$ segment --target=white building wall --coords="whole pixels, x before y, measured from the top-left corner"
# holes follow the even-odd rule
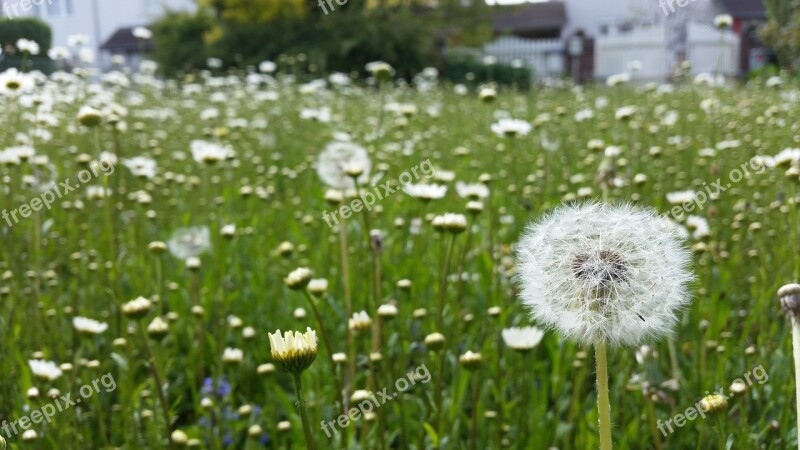
[[[595,37],[601,34],[601,27],[619,25],[627,23],[646,24],[661,23],[664,17],[658,6],[657,0],[564,0],[568,21],[562,33],[562,37],[572,36],[577,30],[582,30],[591,37]]]
[[[38,17],[50,24],[53,32],[53,46],[66,46],[68,37],[75,34],[85,34],[91,38],[91,45],[99,55],[99,48],[117,29],[124,27],[146,25],[152,22],[168,9],[177,10],[191,10],[195,8],[194,0],[39,0],[27,11],[22,11],[25,15]]]

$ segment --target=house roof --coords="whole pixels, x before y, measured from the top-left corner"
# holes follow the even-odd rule
[[[763,0],[719,0],[722,6],[730,15],[736,19],[749,20],[757,20],[766,19],[766,8]]]
[[[143,50],[146,52],[150,52],[154,49],[152,39],[145,40],[142,42],[137,38],[133,36],[133,31],[134,27],[124,27],[118,29],[114,33],[101,47],[101,49],[113,53],[137,53]]]
[[[499,6],[493,22],[494,30],[498,32],[508,31],[517,32],[524,32],[553,29],[561,29],[567,22],[567,17],[565,5],[562,1],[545,1],[512,6]]]

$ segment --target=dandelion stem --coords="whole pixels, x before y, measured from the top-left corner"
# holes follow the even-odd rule
[[[792,318],[792,328],[793,348],[793,352],[795,368],[795,373],[797,412],[797,418],[798,430],[800,430],[800,323],[794,318]],[[797,446],[800,450],[800,441]]]
[[[155,389],[160,403],[162,407],[162,411],[164,416],[165,428],[167,441],[169,442],[170,438],[170,421],[169,404],[168,404],[163,391],[163,384],[155,356],[150,346],[144,323],[140,321],[139,324],[139,328],[148,363],[155,385]]]
[[[302,378],[302,372],[296,372],[294,375],[295,389],[302,426],[304,432],[306,443],[306,448],[310,450],[315,450],[316,448],[314,444],[313,437],[311,432],[310,423],[307,415],[306,406],[303,394],[301,376]]]
[[[439,301],[437,313],[437,331],[444,331],[444,320],[443,315],[445,302],[447,281],[447,276],[453,251],[455,238],[455,234],[451,234],[447,247],[446,253],[441,275],[439,289]]]
[[[609,394],[609,388],[607,368],[606,344],[601,342],[596,345],[595,349],[597,373],[598,408],[600,440],[600,450],[612,450],[612,445]]]

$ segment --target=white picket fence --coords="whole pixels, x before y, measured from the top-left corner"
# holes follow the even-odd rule
[[[696,24],[689,24],[688,33],[688,53],[687,58],[691,63],[693,73],[707,72],[712,73],[716,72],[730,76],[739,74],[740,37],[729,31],[722,33],[713,27]]]
[[[598,37],[595,41],[594,68],[595,78],[602,79],[612,75],[629,71],[629,64],[634,61],[640,61],[642,70],[634,75],[640,79],[659,79],[665,77],[667,56],[665,34],[663,27],[652,26],[650,27],[642,27],[625,33],[612,30],[606,35]]]
[[[664,26],[656,25],[647,27],[641,27],[627,32],[611,31],[606,35],[596,38],[595,57],[595,78],[602,79],[617,73],[628,72],[630,61],[641,61],[642,70],[635,76],[640,79],[663,81],[669,76],[674,56],[667,50],[666,33]],[[687,58],[691,63],[693,73],[714,72],[730,76],[738,75],[739,67],[739,37],[730,31],[721,32],[712,26],[689,23],[687,30]]]
[[[641,70],[633,75],[637,80],[664,81],[669,77],[674,57],[667,49],[666,31],[663,25],[650,25],[623,32],[612,28],[606,35],[598,36],[595,41],[594,64],[594,78],[601,80],[611,75],[629,71],[630,62],[637,61],[641,63]],[[519,59],[531,70],[536,79],[565,76],[565,57],[566,42],[559,39],[534,40],[505,35],[483,46],[483,56],[491,56],[501,63],[509,64]],[[739,37],[730,31],[721,32],[712,26],[692,23],[687,26],[687,59],[691,62],[693,73],[715,72],[729,76],[739,75]]]
[[[558,39],[546,39],[538,40],[521,38],[513,36],[504,36],[484,45],[483,52],[485,56],[493,56],[499,63],[510,64],[515,60],[519,60],[533,72],[533,76],[537,79],[541,79],[549,77],[559,77],[564,75],[565,56],[564,55],[565,43]]]

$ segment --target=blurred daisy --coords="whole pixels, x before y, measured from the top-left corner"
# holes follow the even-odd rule
[[[107,330],[108,326],[107,323],[104,323],[88,318],[78,316],[73,318],[73,325],[76,330],[80,333],[85,334],[98,334],[102,333]]]
[[[29,360],[28,362],[34,376],[43,380],[52,381],[63,375],[62,371],[53,361]]]
[[[156,175],[156,161],[150,158],[138,156],[133,158],[123,160],[122,164],[130,170],[135,177],[141,177],[151,179]]]
[[[529,134],[533,127],[527,122],[523,120],[504,118],[491,125],[491,130],[500,137],[508,137],[525,136]]]
[[[518,351],[527,351],[537,346],[541,341],[544,335],[544,331],[536,327],[527,327],[521,328],[514,327],[510,328],[502,329],[502,337],[506,345],[511,348]]]

